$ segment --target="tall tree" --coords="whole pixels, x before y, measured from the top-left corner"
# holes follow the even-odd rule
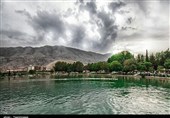
[[[142,53],[141,58],[141,62],[144,62],[144,55]]]
[[[148,62],[149,60],[148,54],[148,50],[146,50],[146,57],[145,61]]]
[[[150,59],[149,59],[152,64],[152,65],[155,71],[156,69],[157,71],[158,63],[155,58],[154,54],[153,53],[150,55]]]
[[[141,62],[141,55],[139,53],[137,56],[137,61],[138,63]]]

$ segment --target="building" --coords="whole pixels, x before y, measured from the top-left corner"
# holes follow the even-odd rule
[[[30,67],[29,65],[27,70],[29,71],[31,70],[40,71],[46,71],[46,67],[44,66],[34,66],[30,65]]]
[[[34,70],[35,70],[34,66],[30,65],[29,65],[27,69],[27,71]]]

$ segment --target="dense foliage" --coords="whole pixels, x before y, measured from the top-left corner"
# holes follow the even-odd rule
[[[119,53],[111,56],[108,60],[107,62],[110,63],[114,61],[117,61],[121,63],[122,65],[125,60],[133,58],[133,56],[130,52],[126,51],[123,51]]]
[[[75,62],[72,64],[64,62],[57,62],[54,67],[55,72],[56,71],[75,72],[83,72],[83,70],[95,71],[96,72],[101,71],[110,72],[114,71],[119,72],[125,72],[125,73],[129,72],[140,71],[140,72],[145,71],[149,72],[147,71],[154,72],[152,71],[157,70],[159,71],[165,68],[166,69],[170,69],[170,53],[169,48],[168,50],[160,52],[158,52],[155,54],[148,55],[148,51],[146,49],[146,55],[138,54],[135,58],[134,55],[127,51],[123,51],[117,54],[112,55],[107,61],[108,62],[104,62],[90,63],[86,65],[82,65],[84,64],[80,62]]]
[[[83,67],[84,67],[83,63],[78,61],[73,63],[73,64],[68,63],[59,61],[55,63],[54,70],[60,72],[64,71],[65,72],[82,72],[83,71]]]

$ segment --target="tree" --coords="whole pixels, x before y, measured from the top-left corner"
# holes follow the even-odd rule
[[[144,62],[144,55],[141,55],[141,62]]]
[[[158,62],[156,60],[154,55],[152,54],[151,53],[149,61],[151,62],[154,69],[155,70],[157,70]]]
[[[121,71],[123,68],[121,63],[117,61],[114,61],[110,63],[109,68],[110,66],[110,71]]]
[[[136,68],[137,70],[137,64],[135,60],[136,59],[128,59],[124,61],[123,66],[124,64],[123,71],[128,72],[133,71],[133,73]]]
[[[69,63],[66,65],[67,67],[66,71],[69,72],[73,71],[73,67],[72,64]]]
[[[165,68],[162,66],[158,66],[157,70],[160,71]]]
[[[55,63],[54,70],[57,71],[66,71],[67,69],[67,63],[65,62],[61,62],[59,61]]]
[[[83,72],[83,68],[84,66],[82,62],[78,61],[76,62],[74,62],[72,67],[74,71],[75,72]]]
[[[145,68],[146,66],[146,71],[149,71],[149,68],[152,67],[152,63],[150,62],[144,62]]]
[[[37,72],[34,70],[29,70],[29,74],[35,74]]]
[[[170,69],[170,59],[167,59],[164,64],[164,66],[166,69]]]
[[[110,63],[114,61],[117,61],[121,63],[122,65],[123,63],[126,59],[129,59],[134,58],[132,54],[130,52],[126,51],[123,51],[119,53],[111,56],[108,60],[107,62]]]
[[[98,62],[96,67],[97,67],[98,72],[99,70],[103,70],[107,72],[109,71],[109,64],[106,62]]]
[[[137,56],[137,61],[138,63],[141,62],[141,55],[139,53]]]
[[[148,50],[146,50],[146,57],[145,61],[148,62],[149,60],[148,54]]]
[[[139,62],[141,63],[138,63],[137,69],[140,71],[145,71],[146,69],[146,67],[144,63],[143,62]]]

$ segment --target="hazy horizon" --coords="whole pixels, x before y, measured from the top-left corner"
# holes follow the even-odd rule
[[[3,0],[0,2],[1,12],[0,11],[1,18],[0,47],[39,47],[48,45],[51,46],[65,46],[87,51],[90,51],[103,54],[108,53],[114,53],[126,50],[136,54],[139,53],[145,53],[146,49],[150,52],[149,53],[167,50],[170,46],[169,35],[170,33],[169,28],[170,24],[169,17],[170,12],[169,6],[170,4],[168,0],[146,0],[142,1],[136,0],[107,0],[102,2],[98,0],[70,0],[72,1],[64,0],[49,0],[51,1],[39,0],[35,1],[29,0],[24,1],[18,0]]]

